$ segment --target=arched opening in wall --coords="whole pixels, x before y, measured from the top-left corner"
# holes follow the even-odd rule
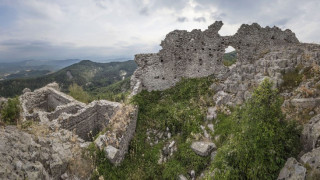
[[[225,52],[223,56],[223,60],[222,61],[225,66],[230,66],[234,64],[235,62],[236,64],[237,58],[237,53],[235,49],[236,48],[231,47],[233,46],[228,46],[225,50]]]

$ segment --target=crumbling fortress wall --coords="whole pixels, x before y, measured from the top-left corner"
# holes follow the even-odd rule
[[[139,54],[134,57],[138,67],[131,79],[132,96],[143,90],[164,90],[173,86],[183,78],[194,78],[214,75],[216,81],[209,87],[215,91],[213,98],[216,106],[208,108],[207,120],[213,120],[217,115],[216,111],[226,109],[230,106],[243,103],[246,99],[250,98],[252,89],[258,85],[263,79],[268,78],[279,88],[284,101],[282,109],[286,114],[288,119],[303,118],[298,120],[305,123],[301,138],[303,149],[298,158],[289,158],[279,175],[278,179],[304,179],[308,176],[319,175],[320,158],[320,78],[320,45],[314,44],[300,43],[293,32],[289,30],[283,31],[277,27],[261,27],[255,23],[251,25],[242,25],[234,36],[220,36],[218,32],[222,26],[223,22],[217,21],[205,31],[195,30],[190,32],[177,30],[169,33],[161,43],[162,48],[158,53],[150,54]],[[237,62],[231,66],[224,66],[222,61],[225,50],[228,46],[232,46],[237,51]],[[308,171],[305,167],[309,167]]]
[[[217,80],[217,83],[212,85],[215,90],[218,97],[214,97],[214,99],[219,99],[219,103],[231,105],[240,104],[249,97],[251,89],[262,81],[266,77],[270,78],[278,88],[283,82],[283,74],[293,70],[299,65],[310,66],[313,64],[319,64],[318,57],[320,57],[320,46],[315,44],[310,44],[300,43],[293,32],[289,30],[282,31],[279,27],[262,27],[256,23],[249,25],[243,24],[234,36],[220,36],[218,32],[224,23],[217,21],[209,26],[207,30],[203,31],[199,30],[194,30],[190,32],[178,30],[169,33],[161,43],[162,48],[158,53],[150,54],[139,54],[135,56],[135,60],[138,65],[138,69],[134,73],[131,79],[132,96],[144,89],[149,91],[156,90],[163,90],[172,87],[183,78],[190,78],[205,77],[213,74]],[[229,67],[224,65],[222,60],[225,50],[229,46],[234,47],[237,53],[237,62],[233,65]]]
[[[180,30],[176,30],[169,33],[161,43],[162,48],[158,53],[152,54],[139,54],[135,56],[135,60],[139,67],[134,74],[132,78],[132,87],[136,84],[140,83],[142,88],[149,91],[154,90],[163,90],[173,86],[184,77],[187,78],[203,77],[214,74],[218,76],[222,76],[230,69],[223,65],[222,61],[225,50],[229,45],[233,47],[237,50],[238,62],[243,64],[247,63],[251,63],[262,54],[267,52],[275,46],[286,46],[290,44],[295,44],[299,42],[294,33],[289,30],[283,31],[276,27],[271,28],[269,27],[263,28],[255,23],[251,25],[242,25],[236,34],[232,36],[220,36],[218,32],[221,28],[223,24],[221,21],[217,21],[206,30],[202,32],[201,30],[194,30],[190,32]]]
[[[137,115],[137,108],[131,105],[125,105],[120,103],[107,101],[106,100],[94,101],[87,105],[78,101],[67,95],[60,92],[58,84],[53,83],[33,92],[26,90],[24,94],[19,98],[22,105],[22,117],[24,121],[38,119],[41,123],[50,124],[51,129],[60,128],[75,132],[80,138],[86,141],[90,141],[104,129],[109,129],[98,136],[107,137],[102,140],[99,138],[99,148],[106,150],[106,154],[110,161],[116,164],[120,163],[123,159],[128,148],[129,143],[133,136],[135,131]]]

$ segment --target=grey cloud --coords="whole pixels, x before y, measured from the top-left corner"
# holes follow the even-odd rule
[[[212,13],[211,15],[212,19],[216,21],[218,20],[222,20],[228,15],[224,13]]]
[[[206,22],[206,18],[204,17],[199,17],[192,19],[197,22]]]
[[[280,26],[287,24],[290,20],[289,18],[283,18],[285,19],[280,19],[273,22],[272,24],[274,24]]]
[[[150,45],[139,43],[132,45],[120,45],[126,42],[118,42],[119,46],[88,47],[77,47],[71,43],[67,43],[60,45],[56,45],[46,41],[31,41],[23,40],[19,41],[15,40],[8,40],[0,43],[0,62],[16,61],[32,59],[37,60],[49,59],[53,60],[60,59],[71,59],[75,58],[78,59],[103,60],[115,58],[124,58],[133,59],[133,55],[143,52],[155,52],[160,49],[159,45],[150,46]]]
[[[189,20],[185,17],[179,17],[178,16],[177,21],[182,23],[187,21]]]
[[[147,16],[149,15],[149,11],[148,7],[143,7],[139,12],[139,14]]]

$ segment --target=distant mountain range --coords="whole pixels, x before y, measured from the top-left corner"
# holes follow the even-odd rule
[[[45,66],[58,67],[62,67],[67,65],[73,62],[78,62],[73,64],[58,71],[38,77],[28,78],[18,77],[18,79],[9,79],[0,81],[0,96],[5,97],[12,97],[21,94],[24,88],[29,88],[32,90],[45,86],[47,84],[56,81],[61,87],[63,92],[67,92],[69,86],[73,83],[75,83],[81,86],[88,91],[93,91],[98,88],[106,87],[114,83],[125,79],[131,76],[137,67],[137,66],[133,60],[121,62],[99,63],[93,62],[88,60],[84,60],[79,62],[79,60],[67,60],[59,62],[53,62],[46,64],[41,62],[31,61],[25,61],[24,64],[16,64],[17,66],[26,67],[26,66],[31,67],[38,65],[37,67]],[[1,68],[4,67],[0,64]],[[6,67],[9,67],[8,63]],[[44,72],[44,73],[48,73],[48,71]]]
[[[55,71],[60,69],[71,65],[77,63],[81,61],[78,59],[69,59],[67,60],[30,60],[15,62],[10,62],[0,63],[0,76],[2,73],[2,75],[6,73],[11,73],[9,74],[16,72],[30,70],[42,70]]]

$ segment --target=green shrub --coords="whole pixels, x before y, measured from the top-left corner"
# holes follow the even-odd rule
[[[285,121],[281,109],[282,101],[277,91],[272,89],[272,84],[267,78],[254,92],[251,99],[246,102],[243,106],[236,109],[233,115],[229,116],[226,125],[231,127],[220,127],[220,131],[227,129],[232,129],[232,130],[227,139],[218,150],[212,169],[218,169],[215,176],[215,179],[276,179],[280,170],[288,158],[297,155],[300,149],[299,138],[300,130],[295,127],[297,127],[295,123]]]
[[[234,62],[235,64],[237,59],[237,55],[236,51],[231,51],[233,52],[225,53],[223,57],[223,61],[222,61],[225,66],[230,66],[234,64]]]
[[[1,118],[4,123],[9,124],[17,124],[18,121],[20,116],[20,103],[18,97],[14,98],[9,98],[7,103],[4,106],[1,111]]]
[[[283,73],[283,82],[280,88],[281,91],[286,90],[292,90],[294,88],[299,86],[299,85],[302,81],[303,75],[298,73],[301,70],[299,67],[295,69],[286,73]]]
[[[86,92],[83,90],[83,88],[75,83],[73,83],[73,84],[69,86],[68,91],[69,89],[69,95],[73,97],[73,98],[77,100],[85,103],[89,103],[91,100],[90,95]]]

